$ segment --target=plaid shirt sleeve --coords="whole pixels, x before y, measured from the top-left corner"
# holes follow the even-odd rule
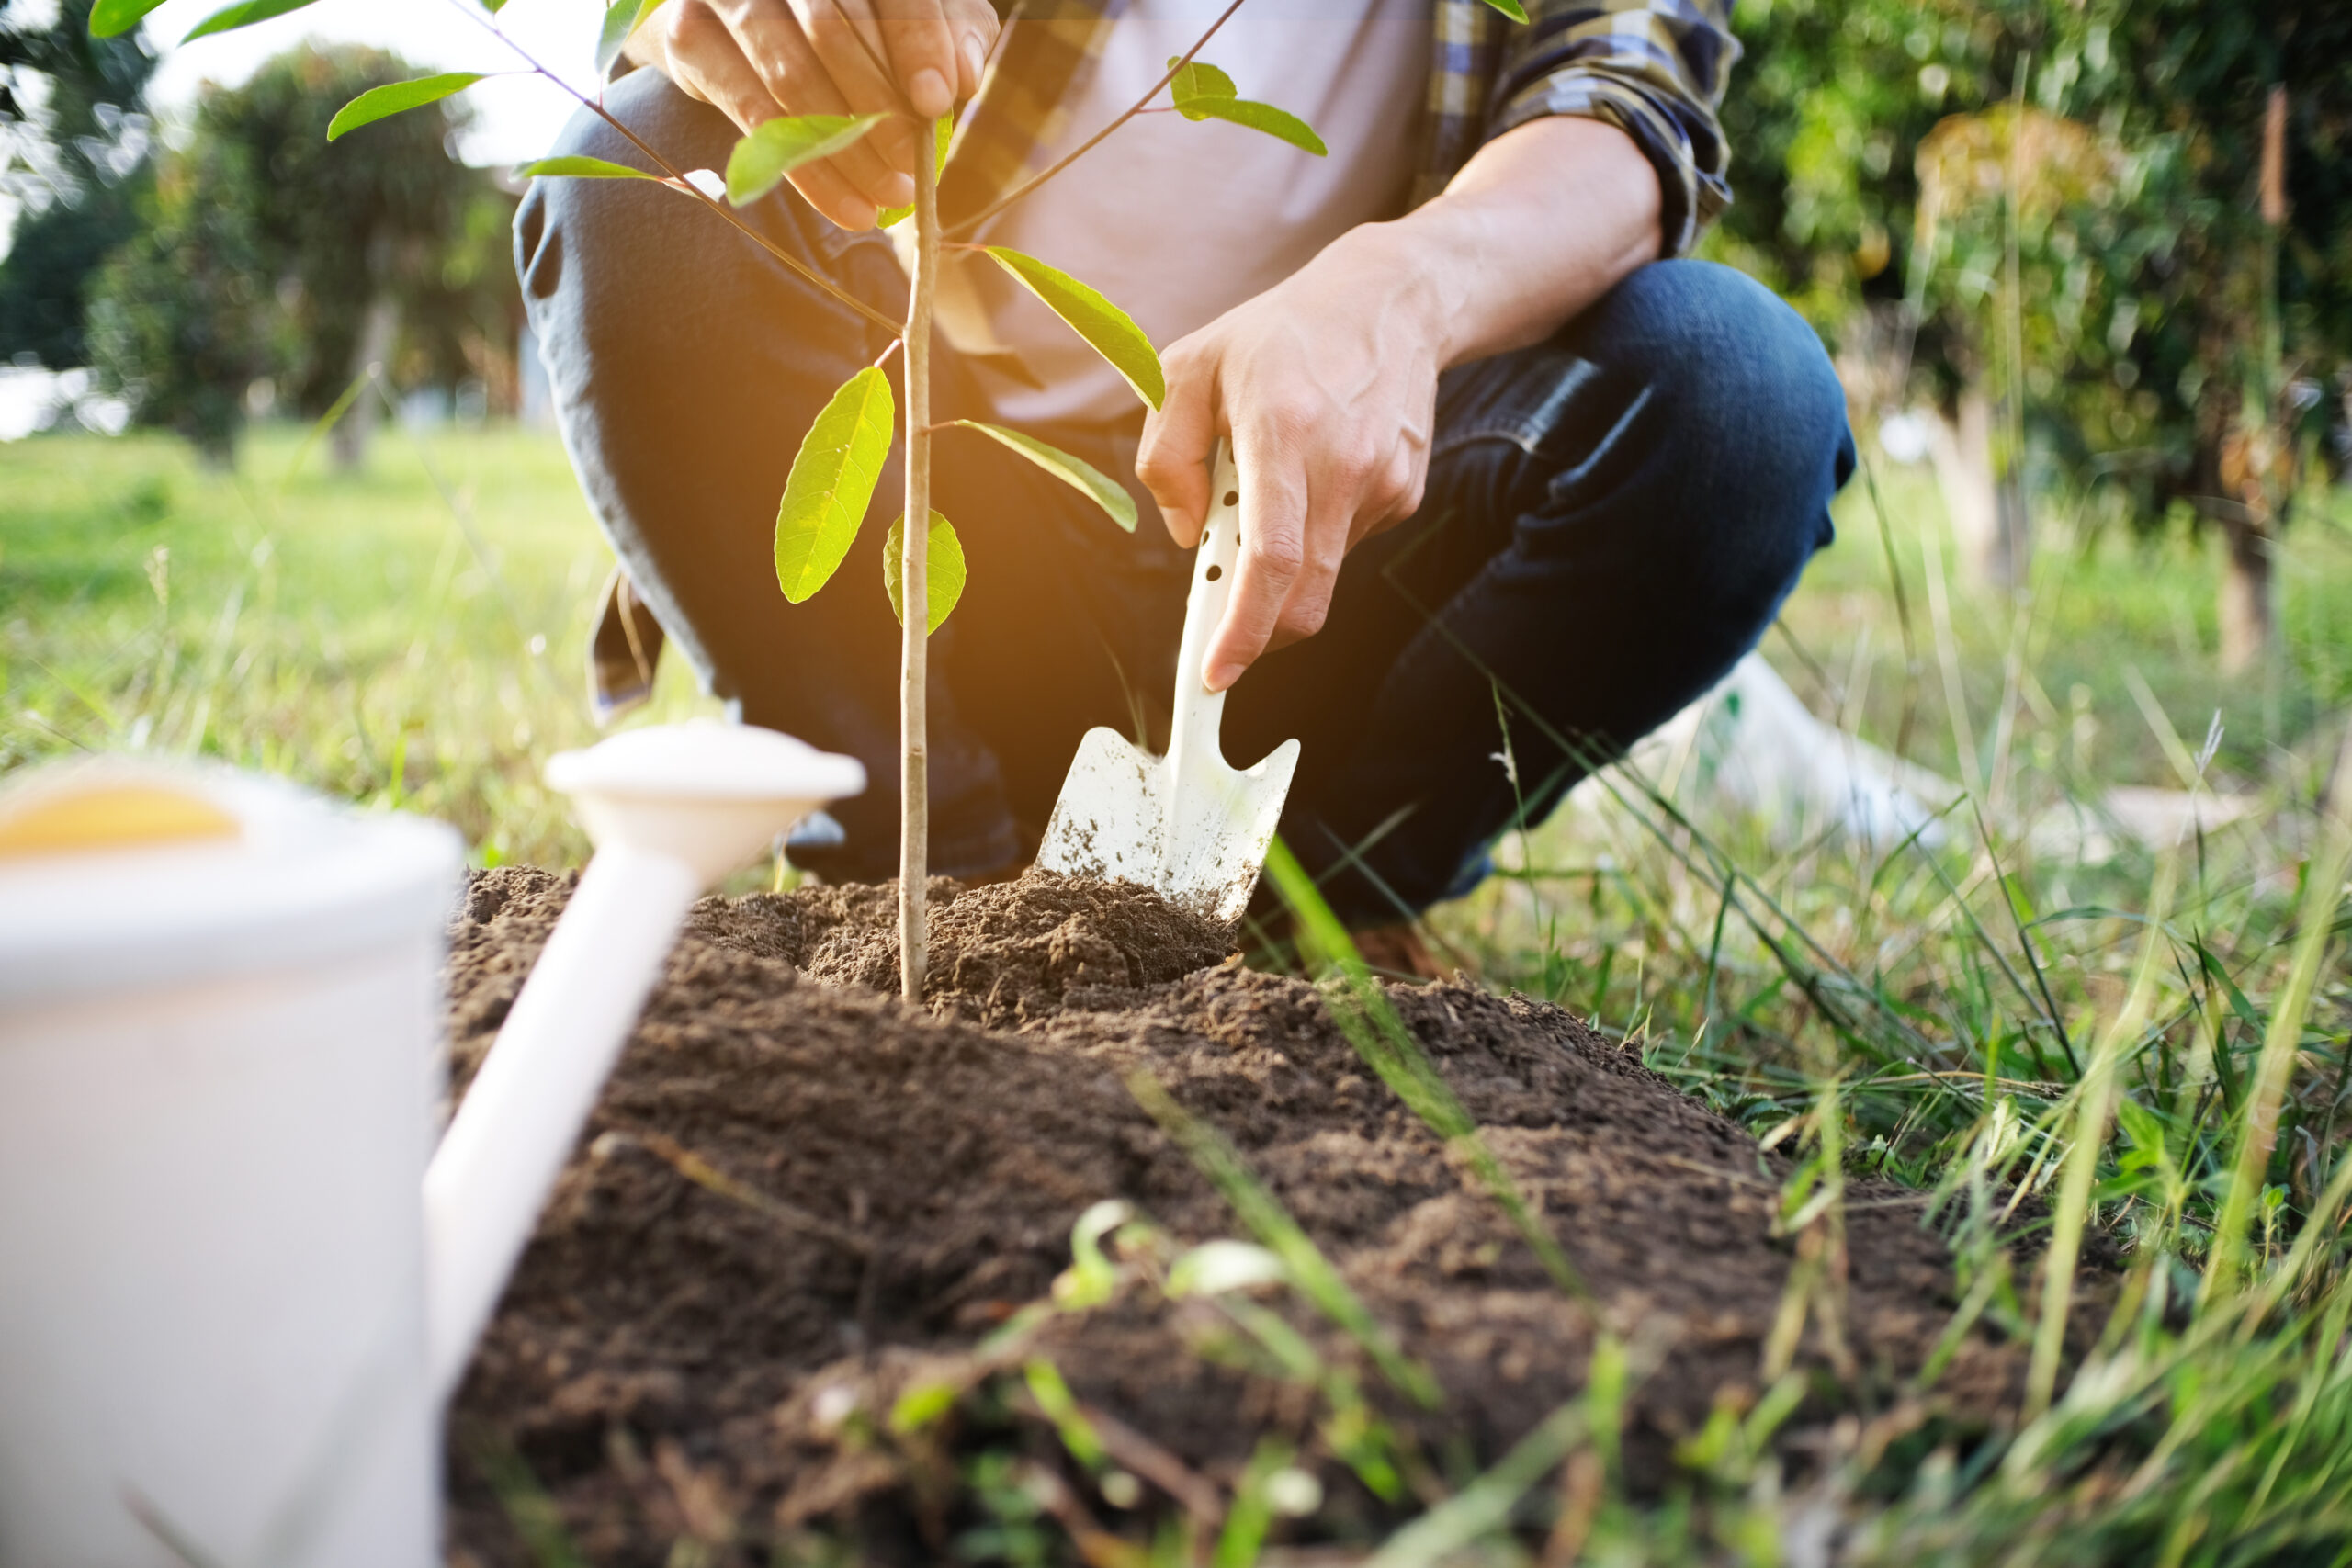
[[[1487,105],[1488,137],[1546,115],[1577,115],[1606,120],[1630,134],[1657,168],[1663,197],[1661,228],[1667,255],[1681,254],[1693,246],[1702,227],[1728,205],[1727,152],[1717,114],[1729,68],[1741,53],[1729,24],[1733,0],[1530,0],[1528,25],[1501,27],[1493,90]]]

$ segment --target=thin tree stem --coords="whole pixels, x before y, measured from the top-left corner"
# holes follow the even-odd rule
[[[1210,40],[1223,25],[1238,10],[1244,0],[1232,0],[1205,30],[1166,73],[1133,105],[1091,137],[1035,177],[1001,196],[976,214],[958,222],[948,233],[959,235],[972,231],[986,220],[1056,176],[1138,114],[1145,111],[1155,98]]]
[[[528,66],[530,71],[548,80],[606,123],[662,169],[670,186],[702,203],[788,268],[822,291],[885,330],[896,333],[899,323],[836,285],[776,245],[742,220],[728,205],[707,195],[686,179],[684,174],[603,107],[598,99],[583,94],[537,60],[477,8],[457,0],[450,0],[454,7],[482,27]]]
[[[908,318],[903,331],[906,453],[901,574],[901,854],[899,911],[903,997],[913,1002],[922,998],[927,964],[928,795],[927,752],[928,525],[931,514],[931,441],[929,364],[933,304],[941,256],[933,160],[919,156],[914,173],[916,243]],[[925,121],[922,145],[930,147],[933,127]]]

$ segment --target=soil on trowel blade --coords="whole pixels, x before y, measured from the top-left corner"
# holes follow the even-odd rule
[[[1127,1087],[1139,1069],[1227,1139],[1443,1392],[1434,1411],[1396,1396],[1353,1341],[1281,1291],[1259,1291],[1336,1366],[1354,1369],[1382,1413],[1425,1454],[1488,1461],[1583,1387],[1594,1319],[1558,1290],[1481,1185],[1358,1058],[1309,984],[1240,967],[1225,936],[1143,890],[1035,875],[971,889],[934,881],[927,1008],[898,1000],[894,887],[827,887],[699,905],[488,1333],[452,1416],[451,1560],[490,1565],[534,1561],[510,1517],[526,1465],[589,1562],[662,1564],[681,1538],[706,1543],[695,1562],[763,1563],[777,1534],[813,1525],[849,1532],[870,1561],[943,1562],[965,1519],[942,1511],[956,1454],[985,1443],[1056,1452],[1051,1431],[981,1385],[989,1371],[1046,1355],[1146,1485],[1138,1506],[1169,1510],[1234,1481],[1264,1431],[1315,1444],[1312,1394],[1216,1347],[1217,1309],[1132,1282],[1103,1307],[1052,1314],[1011,1353],[983,1343],[1070,1265],[1072,1223],[1100,1199],[1125,1199],[1180,1246],[1247,1231]],[[1650,1364],[1626,1401],[1625,1467],[1636,1487],[1656,1487],[1717,1404],[1751,1402],[1798,1247],[1775,1227],[1783,1162],[1557,1008],[1455,985],[1391,988],[1394,1003],[1594,1292],[1600,1320]],[[1849,1188],[1842,1345],[1806,1330],[1798,1362],[1845,1371],[1817,1384],[1890,1393],[1925,1362],[1957,1304],[1949,1260],[1911,1192],[1859,1182]],[[512,867],[476,875],[454,926],[447,986],[457,1077],[477,1066],[573,886],[571,879]],[[1996,1418],[2022,1383],[2021,1349],[1982,1331],[1964,1337],[1934,1398],[1962,1425]],[[979,1391],[915,1438],[892,1438],[888,1416],[900,1393],[932,1383]],[[1336,1514],[1378,1506],[1336,1466],[1324,1474]],[[1820,1393],[1791,1428],[1800,1444],[1838,1412]]]

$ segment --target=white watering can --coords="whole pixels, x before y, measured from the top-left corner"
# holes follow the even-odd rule
[[[437,1151],[430,1125],[443,1075],[437,969],[461,861],[455,833],[421,818],[358,815],[247,774],[103,761],[38,772],[0,795],[0,1568],[421,1568],[439,1562],[440,1414],[695,897],[818,806],[864,788],[861,765],[765,730],[705,722],[629,732],[549,762],[548,783],[571,795],[597,852]]]

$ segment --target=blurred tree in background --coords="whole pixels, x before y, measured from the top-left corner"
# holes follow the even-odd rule
[[[2321,0],[1749,0],[1737,12],[1747,57],[1726,104],[1737,202],[1713,243],[1717,253],[1783,288],[1829,337],[1861,402],[1885,410],[1919,397],[1938,412],[1932,449],[1955,525],[1983,577],[2020,581],[2029,547],[2029,453],[2143,526],[2183,510],[2229,538],[2231,568],[2222,595],[2224,661],[2242,667],[2270,637],[2268,543],[2286,518],[2304,460],[2352,381],[2352,5]],[[2276,164],[2266,201],[2264,133],[2277,88]]]
[[[156,175],[141,232],[107,265],[95,288],[88,319],[91,350],[110,381],[134,395],[141,420],[179,429],[216,458],[228,457],[244,415],[274,405],[309,418],[328,412],[376,366],[390,387],[447,386],[480,378],[510,408],[520,303],[504,245],[514,199],[449,151],[458,111],[446,105],[368,126],[330,145],[325,133],[335,110],[364,90],[417,73],[395,55],[363,48],[301,48],[270,61],[241,88],[207,87],[187,145],[167,154]],[[334,452],[345,465],[357,461],[379,405],[374,395],[355,396],[334,428]]]
[[[107,39],[88,37],[87,16],[94,0],[62,0],[35,23],[26,0],[0,0],[0,187],[21,210],[7,254],[0,263],[0,362],[25,356],[51,368],[65,369],[85,363],[83,321],[87,288],[102,260],[137,232],[139,202],[148,184],[150,133],[142,96],[156,62],[137,35]]]

